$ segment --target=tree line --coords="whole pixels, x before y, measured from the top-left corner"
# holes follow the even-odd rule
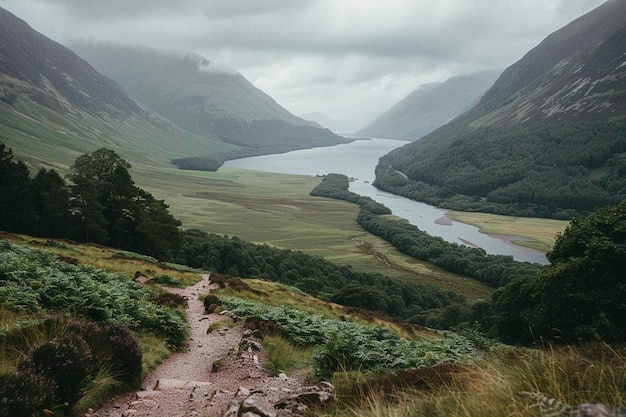
[[[487,255],[482,250],[446,242],[439,238],[430,236],[407,222],[361,210],[358,216],[358,223],[371,233],[381,236],[400,250],[418,259],[425,260],[447,270],[471,277],[499,288],[489,300],[478,302],[470,306],[463,303],[455,303],[425,311],[412,317],[411,321],[437,328],[452,328],[475,324],[487,335],[507,343],[538,346],[545,341],[566,344],[588,343],[599,340],[610,343],[626,343],[626,277],[622,271],[626,260],[626,198],[617,204],[601,207],[587,217],[575,217],[563,234],[559,235],[548,257],[551,264],[545,267],[535,264],[516,262],[510,257]],[[341,190],[332,190],[332,187],[347,187],[345,179],[331,178],[316,191],[326,190],[326,196],[342,196]]]
[[[12,150],[6,148],[4,144],[0,143],[0,230],[44,237],[72,239],[76,241],[103,244],[167,260],[172,259],[172,252],[180,242],[180,222],[171,215],[166,204],[134,184],[129,173],[130,164],[110,149],[102,148],[92,153],[79,156],[65,179],[53,169],[40,169],[32,178],[26,165],[21,161],[14,161]]]
[[[444,290],[439,287],[398,280],[376,273],[369,273],[357,271],[350,266],[339,266],[320,257],[293,250],[273,248],[265,244],[259,245],[244,241],[236,237],[219,236],[193,229],[182,232],[182,243],[174,261],[193,267],[244,278],[259,278],[288,285],[321,299],[344,305],[367,309],[410,321],[419,320],[428,310],[436,309],[455,304],[465,305],[465,298],[451,291]]]
[[[348,178],[341,174],[329,174],[323,179],[321,184],[314,189],[311,194],[350,201],[359,204],[361,208],[356,221],[367,231],[384,239],[402,252],[416,259],[431,263],[445,270],[475,279],[493,287],[502,287],[516,277],[537,273],[541,269],[541,265],[514,261],[512,257],[500,255],[487,255],[483,249],[470,247],[448,242],[439,237],[432,236],[406,221],[394,219],[383,215],[392,213],[385,206],[370,199],[348,191]]]

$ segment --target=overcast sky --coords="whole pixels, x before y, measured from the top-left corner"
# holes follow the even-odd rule
[[[297,115],[320,112],[344,124],[348,130],[358,130],[421,85],[481,70],[503,69],[514,63],[549,34],[600,5],[605,0],[0,0],[0,6],[12,12],[48,37],[65,44],[73,40],[101,41],[194,51],[205,56],[212,62],[239,72],[293,113]]]

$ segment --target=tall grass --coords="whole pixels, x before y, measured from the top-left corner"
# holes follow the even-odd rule
[[[167,342],[161,337],[156,336],[152,333],[143,331],[139,333],[137,336],[139,340],[142,353],[142,379],[146,377],[150,372],[163,362],[163,360],[170,356],[172,352],[168,346]]]
[[[306,367],[311,361],[314,354],[314,347],[299,347],[295,345],[279,335],[265,335],[263,342],[263,346],[265,349],[267,357],[264,364],[265,368],[276,374],[283,372],[288,373],[292,370]]]
[[[626,401],[626,351],[600,344],[589,348],[569,347],[553,348],[537,351],[514,349],[500,350],[484,361],[471,365],[443,365],[382,375],[343,373],[336,374],[333,381],[338,391],[339,400],[332,408],[317,412],[316,416],[394,417],[399,416],[464,416],[469,417],[506,416],[521,417],[542,415],[541,400],[546,397],[553,398],[562,403],[577,407],[583,403],[601,403],[609,405],[624,405]]]

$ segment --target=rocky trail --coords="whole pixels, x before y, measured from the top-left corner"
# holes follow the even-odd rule
[[[206,274],[196,285],[182,289],[167,289],[167,291],[184,296],[188,301],[187,318],[191,333],[188,349],[167,359],[145,378],[139,391],[127,393],[114,397],[101,409],[87,413],[86,417],[181,417],[185,416],[220,417],[233,417],[243,415],[247,417],[267,417],[299,415],[306,408],[305,403],[325,401],[331,397],[331,386],[306,386],[302,377],[275,376],[263,368],[265,357],[260,340],[253,337],[251,331],[245,330],[240,323],[230,328],[226,326],[207,332],[212,323],[224,320],[224,314],[205,314],[203,302],[197,298],[201,294],[206,294],[211,288],[210,276]]]

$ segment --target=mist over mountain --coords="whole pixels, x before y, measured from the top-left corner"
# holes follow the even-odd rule
[[[411,141],[419,139],[474,106],[498,77],[499,72],[487,71],[466,75],[453,77],[440,83],[434,83],[421,86],[355,134],[362,136],[407,140]]]
[[[227,158],[277,152],[343,143],[348,141],[313,122],[296,117],[280,105],[272,98],[246,80],[241,74],[218,67],[202,56],[190,53],[161,51],[147,48],[100,44],[80,43],[71,47],[95,66],[98,70],[117,81],[134,97],[162,116],[191,132],[201,135],[213,135],[226,142],[245,148],[240,152],[223,156]]]
[[[347,132],[350,132],[350,130],[345,123],[343,123],[340,121],[336,120],[325,114],[320,112],[312,112],[314,113],[299,114],[298,116],[303,119],[312,121],[316,123],[325,128],[327,128],[336,133],[339,134]]]
[[[66,164],[75,159],[77,155],[105,146],[119,150],[121,154],[132,160],[157,161],[161,163],[193,153],[201,154],[230,151],[237,148],[208,136],[202,137],[187,132],[161,117],[130,97],[119,84],[95,70],[90,64],[62,45],[33,30],[28,24],[9,12],[0,8],[0,132],[2,139],[21,159],[46,164]]]
[[[477,210],[511,214],[568,218],[572,213],[589,211],[600,205],[612,204],[626,198],[626,25],[626,1],[611,0],[552,34],[506,70],[471,110],[418,141],[394,151],[382,158],[377,171],[376,185],[386,190],[442,206],[465,210]]]

